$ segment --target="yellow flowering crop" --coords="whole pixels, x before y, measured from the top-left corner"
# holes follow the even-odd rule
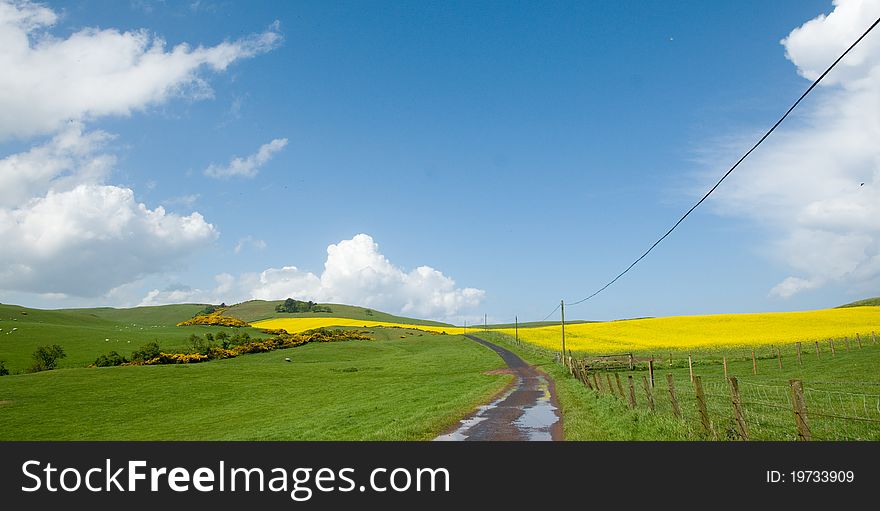
[[[871,332],[876,330],[880,336],[880,308],[871,306],[801,312],[683,316],[566,325],[566,349],[600,354],[627,352],[660,348],[685,349],[766,345],[825,340],[831,338],[854,337],[857,332],[870,343]],[[561,345],[561,326],[519,328],[519,339],[550,349],[559,350]],[[514,335],[514,329],[501,329],[505,334]]]
[[[362,320],[346,318],[318,317],[307,317],[305,318],[279,318],[260,321],[252,323],[253,327],[265,329],[282,329],[291,334],[319,328],[342,327],[359,327],[363,328],[380,327],[394,327],[415,329],[428,331],[436,333],[459,334],[463,333],[463,327],[453,327],[421,325],[413,325],[398,323]]]

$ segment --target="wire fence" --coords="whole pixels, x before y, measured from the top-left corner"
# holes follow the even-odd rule
[[[796,379],[777,383],[760,382],[729,376],[676,375],[669,371],[662,376],[651,368],[647,371],[623,368],[613,369],[599,365],[597,370],[589,366],[590,359],[567,359],[572,375],[595,393],[611,395],[624,402],[631,408],[676,418],[700,437],[717,440],[880,440],[880,382],[860,381],[807,381]]]

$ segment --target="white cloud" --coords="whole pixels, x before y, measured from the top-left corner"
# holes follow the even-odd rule
[[[250,235],[240,239],[237,243],[234,248],[234,253],[237,254],[241,253],[245,248],[249,246],[255,249],[259,250],[263,250],[267,247],[267,243],[261,239],[256,239]]]
[[[131,292],[129,288],[142,277],[174,269],[190,253],[216,239],[219,232],[196,211],[186,216],[167,212],[161,207],[152,209],[137,201],[133,189],[108,184],[116,159],[105,148],[114,135],[99,130],[87,131],[84,123],[103,116],[124,116],[181,96],[199,99],[211,96],[211,90],[203,75],[203,70],[222,71],[234,62],[267,51],[281,43],[277,21],[265,32],[207,47],[180,44],[168,49],[162,39],[143,30],[123,32],[115,29],[85,28],[60,39],[49,32],[60,16],[52,9],[25,0],[0,2],[0,140],[51,134],[51,138],[17,154],[0,157],[0,291],[38,294],[44,297],[105,297],[109,299]],[[198,195],[176,198],[179,203],[191,207]]]
[[[257,152],[244,158],[234,157],[227,166],[211,165],[205,169],[204,174],[210,177],[219,178],[228,178],[236,176],[251,178],[256,176],[259,169],[269,161],[273,156],[287,145],[289,139],[281,138],[262,145]]]
[[[880,279],[880,106],[880,32],[874,31],[830,73],[816,93],[803,104],[800,116],[782,127],[719,189],[714,203],[720,213],[749,218],[766,227],[775,239],[771,244],[772,254],[795,273],[770,290],[772,296],[785,297],[830,284],[861,286]],[[833,13],[816,18],[795,29],[782,41],[787,57],[805,78],[814,79],[880,15],[880,1],[836,0]],[[715,169],[730,158],[731,145],[745,146],[747,138],[743,137],[718,152]]]
[[[85,132],[81,123],[72,122],[47,143],[33,147],[26,152],[10,155],[0,160],[0,208],[11,208],[23,206],[34,197],[44,195],[49,191],[65,191],[84,183],[102,183],[110,173],[116,160],[112,155],[98,153],[112,136],[102,131]]]
[[[167,270],[174,263],[192,251],[215,239],[218,233],[198,212],[183,216],[168,213],[161,207],[152,210],[135,201],[132,190],[113,186],[90,184],[81,184],[70,190],[59,192],[50,191],[45,197],[37,198],[16,209],[0,209],[0,237],[4,248],[0,253],[0,279],[3,289],[41,293],[62,293],[79,296],[95,296],[147,274]]]
[[[205,69],[222,72],[233,62],[271,50],[281,42],[277,21],[265,32],[207,47],[180,44],[168,49],[164,40],[144,30],[122,32],[116,29],[85,28],[64,38],[53,37],[48,31],[58,20],[58,15],[49,8],[26,1],[0,0],[0,87],[0,139],[53,133],[69,120],[86,120],[109,115],[123,116],[162,103],[175,96],[210,97],[213,91],[199,73]]]
[[[186,301],[199,301],[215,303],[222,301],[229,303],[249,299],[276,300],[290,298],[357,305],[424,318],[451,319],[478,306],[485,295],[485,291],[473,288],[459,288],[453,279],[428,266],[423,266],[407,271],[394,265],[379,251],[379,247],[369,235],[359,234],[352,238],[329,246],[323,272],[319,275],[291,266],[271,268],[257,274],[244,274],[237,278],[225,274],[217,277],[218,287],[208,291],[195,290],[186,295]],[[143,304],[174,303],[182,294],[153,289],[144,300]]]

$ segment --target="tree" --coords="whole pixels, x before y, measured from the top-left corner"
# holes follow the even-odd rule
[[[0,360],[0,376],[5,376],[10,374],[9,370],[6,368],[4,360]]]
[[[159,344],[154,341],[145,344],[131,354],[132,360],[140,362],[144,362],[158,356],[160,352]]]
[[[51,370],[57,367],[58,360],[65,357],[66,354],[61,346],[56,344],[49,346],[40,346],[32,355],[34,363],[31,369],[32,372]]]

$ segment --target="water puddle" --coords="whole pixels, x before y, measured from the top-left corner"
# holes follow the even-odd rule
[[[556,408],[551,402],[550,384],[543,375],[526,377],[519,377],[509,391],[488,405],[479,407],[475,413],[460,421],[459,425],[454,431],[437,437],[435,441],[461,441],[471,439],[513,440],[552,441],[551,427],[559,421]]]
[[[552,437],[549,429],[560,419],[556,413],[557,409],[552,403],[549,384],[544,376],[538,376],[538,390],[540,393],[534,406],[524,407],[522,415],[514,421],[514,425],[522,432],[523,432],[528,440],[537,441],[551,441]]]
[[[488,419],[486,413],[491,410],[497,408],[499,404],[505,400],[514,392],[519,388],[522,380],[518,379],[517,383],[513,386],[499,398],[487,405],[480,406],[475,413],[471,416],[461,420],[458,427],[452,432],[436,437],[433,441],[465,441],[468,437],[467,432],[476,425]]]

